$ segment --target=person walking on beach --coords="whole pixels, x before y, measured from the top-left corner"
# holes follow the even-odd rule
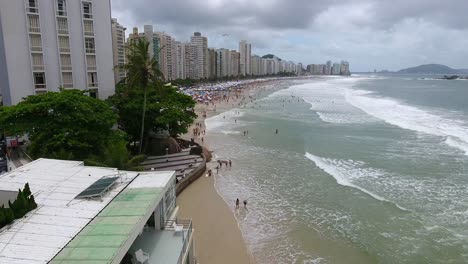
[[[217,176],[219,173],[219,166],[220,165],[216,166]]]
[[[233,161],[229,160],[229,167],[232,167],[232,162]]]
[[[246,209],[247,209],[246,205],[247,207],[247,200],[244,200],[243,202],[245,210]]]
[[[238,198],[236,200],[236,209],[239,209],[239,204],[240,202]]]

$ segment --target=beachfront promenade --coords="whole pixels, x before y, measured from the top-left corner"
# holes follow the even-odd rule
[[[179,153],[160,156],[152,156],[147,158],[141,165],[146,171],[176,171],[176,194],[178,195],[189,185],[194,181],[204,174],[206,170],[206,162],[204,158],[200,155],[190,155],[190,149],[186,149]]]

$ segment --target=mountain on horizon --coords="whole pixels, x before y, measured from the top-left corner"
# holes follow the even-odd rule
[[[280,62],[281,60],[281,58],[279,58],[272,54],[268,54],[266,55],[265,55],[261,58],[268,59],[272,59],[277,58]]]
[[[468,69],[454,69],[449,67],[445,65],[437,64],[427,64],[423,65],[420,65],[420,66],[403,69],[399,71],[398,72],[398,73],[411,74],[468,74]]]

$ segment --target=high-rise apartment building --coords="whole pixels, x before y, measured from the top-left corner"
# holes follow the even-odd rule
[[[198,75],[198,72],[196,67],[197,61],[197,46],[193,45],[190,43],[185,43],[185,78],[188,79],[197,79]]]
[[[186,44],[178,41],[177,41],[173,44],[175,44],[176,67],[176,79],[184,79],[186,78],[185,73],[185,64]]]
[[[209,70],[210,70],[209,74],[209,78],[214,78],[217,76],[216,71],[217,73],[216,55],[216,50],[214,49],[208,49],[209,59]]]
[[[90,0],[1,0],[0,5],[0,84],[4,105],[18,104],[25,96],[44,93],[48,91],[58,91],[59,87],[89,90],[90,96],[97,97],[104,99],[113,94],[115,90],[115,81],[114,76],[111,25],[111,12],[109,0],[94,1]]]
[[[197,47],[196,60],[195,70],[196,74],[196,79],[208,78],[209,76],[209,66],[208,59],[209,61],[208,48],[208,41],[206,37],[202,36],[200,32],[195,32],[193,36],[191,38],[191,44]]]
[[[170,81],[176,79],[176,66],[175,43],[175,39],[168,34],[161,32],[156,33],[159,38],[160,44],[159,55],[160,69],[164,76],[166,80]]]
[[[339,75],[341,70],[341,65],[339,63],[335,63],[333,64],[332,73],[334,75]]]
[[[250,75],[252,74],[251,67],[251,44],[244,40],[239,43],[240,61],[240,74],[244,76],[246,75]]]
[[[325,74],[327,75],[331,75],[332,71],[331,72],[332,68],[332,63],[331,61],[327,61],[326,66]]]
[[[124,70],[118,68],[119,66],[123,66],[125,63],[125,34],[126,28],[118,23],[117,19],[113,18],[111,21],[112,29],[112,39],[113,55],[115,83],[119,83],[123,79],[124,79],[126,75]]]
[[[228,49],[219,49],[216,51],[217,55],[216,61],[217,67],[217,76],[220,77],[224,77],[231,76],[231,66],[232,68],[231,61],[231,51]]]
[[[235,77],[239,76],[240,61],[240,53],[235,50],[231,50],[231,76],[233,76]]]

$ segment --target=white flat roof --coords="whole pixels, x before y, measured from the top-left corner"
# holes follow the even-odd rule
[[[113,198],[129,185],[128,188],[151,187],[165,187],[175,172],[147,172],[139,174],[138,172],[120,172],[121,177],[110,191],[100,200],[89,200],[75,199],[76,196],[96,181],[105,176],[119,176],[119,171],[111,168],[85,167],[82,162],[40,159],[0,176],[0,190],[11,191],[16,191],[28,183],[38,205],[37,209],[27,214],[24,218],[16,220],[13,224],[0,232],[0,263],[17,264],[24,264],[47,263],[100,212],[106,207]]]

